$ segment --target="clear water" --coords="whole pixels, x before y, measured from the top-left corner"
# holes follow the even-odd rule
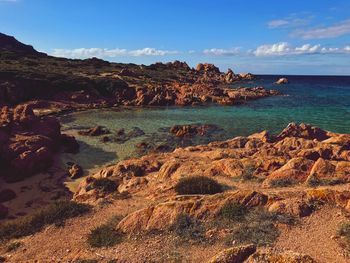
[[[123,128],[127,131],[136,126],[145,131],[145,136],[133,139],[123,144],[110,143],[102,144],[98,138],[76,136],[81,143],[81,153],[75,156],[68,156],[73,160],[79,162],[89,170],[133,155],[134,145],[152,134],[159,132],[159,128],[168,127],[177,124],[201,123],[216,124],[223,128],[225,132],[220,139],[225,139],[241,135],[245,135],[264,130],[268,130],[274,133],[279,133],[289,122],[303,122],[318,126],[329,131],[345,133],[350,133],[350,77],[306,76],[287,76],[291,83],[287,85],[277,85],[273,84],[280,76],[260,76],[257,81],[238,83],[231,88],[241,86],[262,86],[266,88],[279,90],[286,95],[261,99],[239,106],[172,107],[162,108],[103,110],[95,110],[73,113],[62,117],[63,129],[74,134],[75,129],[100,125],[105,126],[111,130]]]

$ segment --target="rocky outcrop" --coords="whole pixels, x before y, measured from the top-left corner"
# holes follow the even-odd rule
[[[81,166],[77,164],[74,164],[69,168],[68,173],[70,178],[75,179],[82,177],[84,172],[83,171],[82,167]]]
[[[279,85],[284,84],[288,84],[289,82],[287,78],[281,78],[279,79],[274,83]]]
[[[0,150],[0,158],[1,176],[8,181],[17,181],[43,171],[50,167],[54,153],[58,151],[66,140],[66,137],[62,137],[60,130],[60,125],[57,119],[53,117],[39,117],[35,115],[31,106],[27,104],[20,105],[13,109],[6,107],[2,107],[0,115],[0,138],[2,146]],[[70,138],[70,143],[74,139]]]
[[[208,263],[241,263],[245,261],[251,254],[255,253],[256,249],[256,246],[252,245],[244,245],[246,246],[241,246],[229,248],[222,251],[209,260]]]

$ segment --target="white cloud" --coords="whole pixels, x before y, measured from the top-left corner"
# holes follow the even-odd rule
[[[282,42],[278,43],[265,45],[262,45],[252,52],[256,56],[277,56],[296,55],[319,54],[350,54],[350,45],[343,48],[322,47],[320,44],[314,45],[309,44],[305,44],[299,47],[294,47],[286,42]]]
[[[267,23],[269,28],[276,28],[288,25],[289,23],[289,21],[281,19],[277,20],[274,20],[270,21]]]
[[[350,34],[350,19],[342,21],[340,23],[333,25],[324,27],[320,27],[311,29],[305,29],[307,30],[302,29],[296,30],[290,34],[293,37],[299,37],[303,39],[317,39],[330,38],[334,38],[349,34]]]
[[[153,48],[146,48],[134,50],[120,49],[118,48],[114,49],[92,48],[80,48],[76,49],[54,49],[52,55],[61,57],[76,58],[87,58],[94,57],[105,58],[109,58],[121,56],[131,56],[135,57],[142,56],[162,56],[180,53],[177,51],[160,50]]]
[[[268,28],[272,29],[281,28],[294,28],[302,26],[304,26],[310,23],[310,22],[314,17],[308,14],[302,13],[304,14],[294,14],[296,13],[292,14],[287,17],[279,19],[269,21],[267,24]]]
[[[240,52],[239,48],[227,49],[223,49],[213,48],[211,49],[207,49],[203,50],[203,52],[205,55],[218,56],[233,56],[239,54]]]

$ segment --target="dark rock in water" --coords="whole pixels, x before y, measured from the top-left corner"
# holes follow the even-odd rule
[[[9,201],[15,198],[16,198],[17,195],[16,194],[13,190],[9,189],[5,189],[0,191],[0,203]]]
[[[0,205],[0,219],[2,219],[6,218],[9,212],[9,209],[5,206],[1,204]]]
[[[111,140],[111,138],[107,136],[103,136],[101,140],[102,142],[107,143],[105,142],[110,142]]]
[[[96,127],[83,131],[79,131],[78,133],[79,135],[88,136],[98,136],[106,134],[109,134],[110,132],[109,130],[102,126],[96,126]]]
[[[176,125],[170,128],[170,133],[171,133],[178,137],[185,137],[185,136],[189,137],[197,135],[202,136],[204,136],[209,133],[216,131],[221,130],[218,126],[209,124],[203,124],[205,125],[199,124],[193,124],[189,125]]]
[[[73,164],[71,168],[70,168],[68,172],[70,177],[70,178],[75,179],[82,177],[84,172],[83,171],[83,170],[81,166],[77,164]]]
[[[63,148],[64,152],[68,153],[72,153],[75,154],[79,152],[80,145],[79,144],[76,140],[74,136],[69,135],[65,134],[62,134],[61,137],[61,141]]]
[[[115,135],[111,138],[109,138],[115,142],[122,144],[131,139],[142,136],[145,134],[143,130],[137,127],[133,127],[130,131],[126,133],[125,130],[126,129],[120,129],[116,131]]]

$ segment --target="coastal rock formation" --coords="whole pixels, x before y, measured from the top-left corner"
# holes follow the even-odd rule
[[[42,109],[58,111],[64,109],[110,107],[119,105],[134,106],[198,105],[212,103],[230,105],[243,103],[247,100],[268,96],[278,95],[279,92],[261,89],[238,89],[227,93],[227,85],[239,80],[250,80],[255,77],[251,74],[235,75],[230,68],[227,73],[221,72],[215,65],[206,63],[197,65],[196,69],[192,69],[184,62],[177,61],[166,63],[156,63],[148,66],[131,64],[112,63],[96,58],[81,60],[75,60],[52,57],[36,51],[30,46],[20,43],[12,37],[0,34],[0,80],[0,105],[7,105],[11,106],[32,100],[45,100],[47,105],[41,105]],[[233,92],[237,94],[233,97],[228,94]],[[254,92],[256,96],[250,96]]]
[[[16,181],[30,176],[36,173],[44,171],[51,165],[54,153],[58,151],[63,143],[67,141],[67,137],[62,137],[60,130],[60,125],[57,119],[49,116],[45,117],[39,117],[34,114],[31,105],[25,104],[11,109],[7,107],[3,107],[0,112],[0,139],[1,143],[0,158],[1,176],[8,181]],[[74,140],[70,137],[70,141]]]
[[[201,221],[213,220],[225,203],[232,201],[248,208],[255,207],[263,207],[269,211],[288,214],[299,217],[309,216],[313,211],[313,203],[317,202],[330,204],[347,209],[350,199],[350,191],[345,188],[341,190],[331,189],[317,189],[311,190],[307,187],[341,185],[350,182],[350,151],[348,147],[344,147],[345,134],[337,134],[324,131],[306,124],[297,125],[292,123],[279,134],[274,136],[264,132],[245,137],[237,137],[227,141],[210,143],[206,145],[179,148],[172,152],[150,154],[137,159],[123,160],[116,165],[105,168],[96,173],[93,178],[106,178],[119,183],[116,192],[128,191],[131,195],[142,194],[153,200],[168,200],[137,211],[124,218],[118,225],[119,230],[125,232],[132,232],[156,230],[162,230],[171,226],[179,215],[184,214]],[[212,195],[177,196],[174,190],[175,186],[180,179],[196,175],[203,175],[227,183],[227,178],[239,182],[246,182],[247,186],[237,190],[228,190],[223,193]],[[96,196],[90,191],[91,187],[90,179],[85,179],[73,198],[86,202],[93,203],[102,195]],[[290,191],[279,191],[278,197],[274,194],[270,195],[271,189],[277,188],[291,187],[297,184],[301,189]],[[247,190],[253,184],[259,191]]]

